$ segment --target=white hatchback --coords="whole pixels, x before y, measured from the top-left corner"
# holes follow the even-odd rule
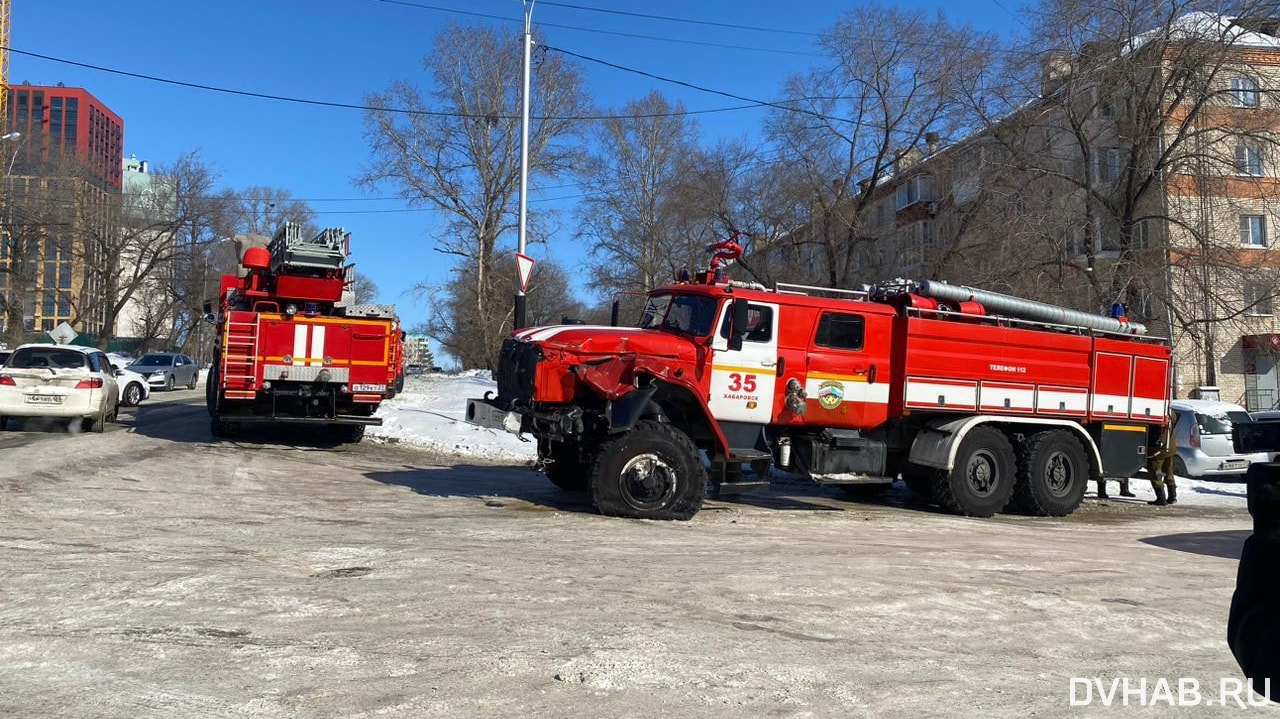
[[[119,403],[119,392],[113,368],[105,354],[94,348],[47,344],[29,344],[18,347],[0,371],[0,429],[5,429],[9,419],[15,417],[50,417],[82,420],[89,430],[103,432],[107,421],[115,421]]]

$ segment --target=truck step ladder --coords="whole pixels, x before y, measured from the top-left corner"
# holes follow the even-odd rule
[[[229,315],[223,340],[223,355],[222,378],[224,390],[228,399],[253,399],[256,395],[256,375],[258,350],[257,321],[254,313],[233,311]]]

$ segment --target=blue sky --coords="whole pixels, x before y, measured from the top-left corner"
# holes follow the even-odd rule
[[[131,0],[115,3],[85,0],[15,0],[12,11],[11,48],[156,77],[267,94],[358,104],[366,91],[383,89],[398,78],[426,84],[420,62],[436,33],[450,23],[504,23],[464,14],[475,13],[508,19],[517,28],[524,13],[519,0],[353,0],[222,0],[198,3],[181,0]],[[323,226],[342,226],[353,233],[353,259],[381,288],[381,301],[396,303],[409,326],[425,318],[428,309],[407,290],[419,282],[441,282],[449,275],[445,258],[432,250],[433,215],[356,188],[352,181],[368,161],[362,112],[232,96],[110,74],[14,53],[10,60],[10,82],[85,87],[126,120],[126,152],[161,165],[194,148],[220,173],[225,187],[278,186],[312,203]],[[563,5],[535,5],[534,18],[546,43],[643,71],[758,99],[776,98],[783,80],[819,60],[812,55],[815,37],[855,4],[833,0],[778,2],[774,0],[562,0]],[[588,89],[599,106],[614,107],[658,89],[692,110],[732,106],[734,101],[596,65],[586,65]],[[901,6],[944,9],[948,18],[1004,34],[1015,28],[1014,0],[912,1]],[[759,109],[700,116],[704,140],[756,135],[764,113]],[[534,256],[581,257],[569,222],[561,222],[559,234],[533,250]],[[531,211],[571,203],[576,188],[559,186],[540,191],[531,183]],[[773,29],[769,32],[719,27],[574,9],[567,5]]]

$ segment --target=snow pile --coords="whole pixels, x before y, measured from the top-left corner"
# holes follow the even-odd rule
[[[405,391],[383,403],[377,415],[383,419],[383,426],[368,428],[366,436],[396,440],[400,443],[425,448],[445,455],[517,463],[531,461],[536,458],[536,445],[532,442],[523,442],[510,433],[482,428],[464,421],[467,398],[482,398],[487,391],[496,394],[496,383],[488,378],[488,372],[470,372],[457,375],[430,374],[406,377]]]
[[[392,438],[403,444],[421,447],[446,455],[499,462],[523,463],[536,459],[536,445],[532,442],[522,442],[510,433],[477,427],[464,421],[467,398],[482,398],[486,392],[496,393],[497,387],[487,372],[473,371],[456,375],[432,374],[407,377],[405,391],[393,399],[383,403],[378,414],[385,422],[379,427],[370,427],[367,432],[369,437]],[[1179,505],[1218,506],[1245,508],[1246,504],[1246,485],[1242,482],[1198,480],[1178,478]],[[1135,479],[1130,482],[1136,498],[1120,498],[1118,482],[1107,483],[1112,502],[1142,503],[1155,498],[1149,481]],[[1095,483],[1090,481],[1087,499],[1094,499]],[[900,491],[907,491],[899,482]]]

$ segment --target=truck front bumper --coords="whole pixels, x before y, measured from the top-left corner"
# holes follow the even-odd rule
[[[466,420],[470,423],[486,428],[506,431],[517,435],[521,433],[522,423],[521,415],[516,412],[504,409],[493,400],[485,399],[471,398],[467,400]]]

